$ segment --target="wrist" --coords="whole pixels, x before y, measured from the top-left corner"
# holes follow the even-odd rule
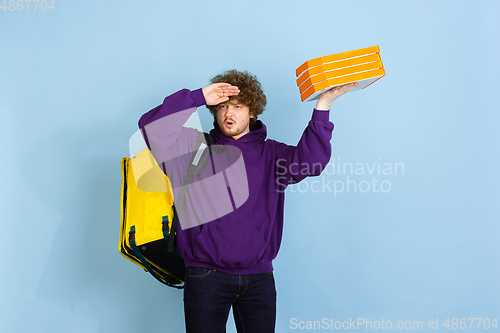
[[[197,107],[204,105],[207,105],[206,99],[202,88],[200,88],[193,91],[192,90],[191,96],[193,100],[194,105]]]
[[[331,103],[326,102],[318,100],[318,101],[315,108],[317,110],[330,110],[330,107]]]

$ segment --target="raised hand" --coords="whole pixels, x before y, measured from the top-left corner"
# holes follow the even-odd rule
[[[229,100],[229,96],[233,96],[238,95],[240,91],[238,87],[232,85],[227,83],[214,83],[202,88],[202,91],[207,105],[216,105],[224,102]]]
[[[335,87],[326,91],[321,94],[316,105],[316,110],[329,110],[331,104],[334,100],[348,92],[350,90],[360,85],[357,81],[353,83],[351,83]]]

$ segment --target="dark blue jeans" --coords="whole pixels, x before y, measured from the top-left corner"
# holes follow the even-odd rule
[[[273,272],[259,274],[241,275],[234,275],[206,268],[188,267],[184,287],[184,308],[187,333],[224,333],[231,306],[233,307],[233,313],[237,331],[241,333],[263,333],[274,332],[276,317],[276,293]]]

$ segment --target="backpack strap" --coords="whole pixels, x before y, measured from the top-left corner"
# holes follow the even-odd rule
[[[168,227],[169,220],[168,216],[162,216],[162,230],[165,241],[168,246],[170,234],[169,233],[169,225]],[[175,247],[174,247],[172,252],[176,260],[183,265],[184,265],[184,263],[183,259],[178,256],[177,252]]]
[[[213,137],[207,133],[199,132],[194,152],[186,175],[183,179],[183,183],[177,200],[174,205],[173,210],[174,215],[169,233],[168,248],[168,252],[173,252],[176,233],[176,229],[178,222],[178,217],[182,210],[184,205],[186,192],[189,184],[193,177],[199,174],[209,160],[212,153],[212,149],[217,152],[222,152],[226,149],[216,145]],[[165,225],[169,224],[163,224],[165,234]]]

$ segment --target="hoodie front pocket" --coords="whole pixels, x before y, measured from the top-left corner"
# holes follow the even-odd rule
[[[266,243],[254,225],[239,223],[225,223],[211,222],[204,225],[201,233],[195,239],[193,243],[193,253],[196,260],[201,262],[212,263],[219,266],[232,267],[245,267],[257,263],[262,256],[266,247]]]

